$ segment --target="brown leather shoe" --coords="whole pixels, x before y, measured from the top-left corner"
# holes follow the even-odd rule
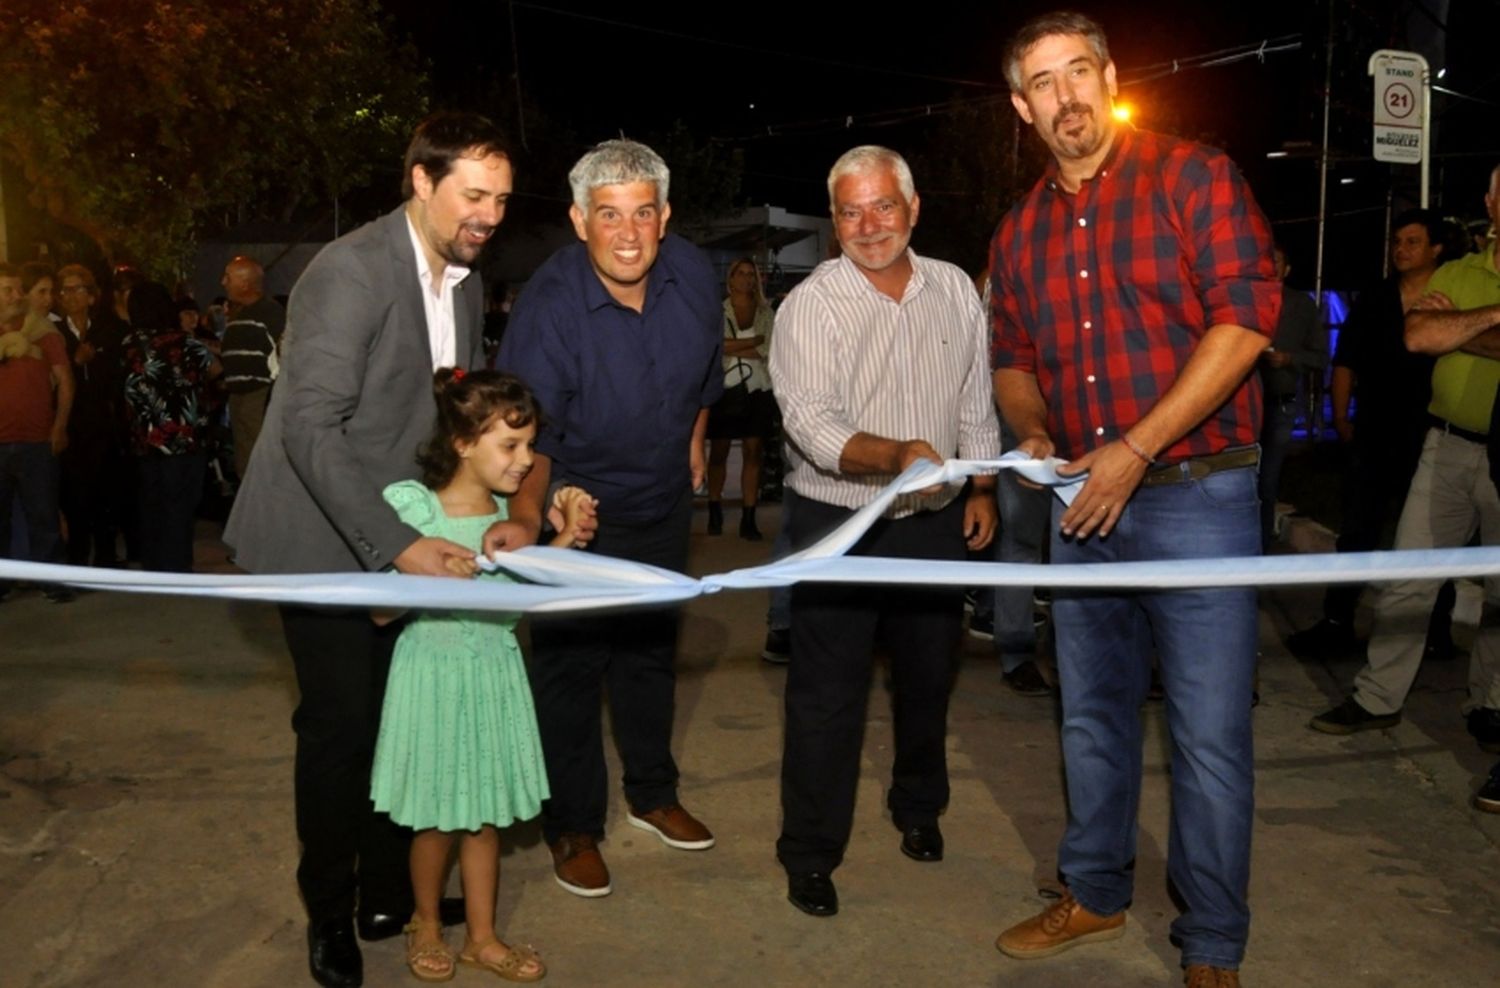
[[[550,845],[554,861],[555,876],[559,885],[569,892],[582,897],[595,898],[610,894],[612,890],[608,869],[597,847],[597,839],[591,835],[580,833],[565,833]]]
[[[668,846],[685,850],[704,850],[714,846],[715,839],[710,831],[679,804],[674,803],[639,815],[632,811],[626,817],[632,826],[654,833]]]
[[[1237,971],[1203,964],[1191,964],[1185,970],[1185,988],[1239,988],[1240,984]]]
[[[1009,956],[1020,959],[1030,959],[1051,956],[1082,943],[1114,939],[1124,935],[1125,915],[1123,911],[1107,918],[1095,915],[1080,905],[1069,892],[1065,891],[1062,898],[1041,913],[1002,932],[996,940],[997,949]]]

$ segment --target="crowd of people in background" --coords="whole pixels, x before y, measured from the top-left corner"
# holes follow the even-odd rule
[[[57,268],[41,262],[0,266],[0,283],[20,297],[9,319],[21,323],[8,339],[0,369],[0,444],[6,450],[0,475],[0,555],[47,563],[184,572],[193,570],[194,525],[208,482],[227,492],[242,473],[256,432],[244,422],[258,423],[274,373],[284,317],[279,302],[262,294],[264,270],[253,259],[237,256],[224,271],[226,294],[204,309],[179,285],[176,294],[129,266],[115,268],[104,292],[92,267],[74,262]],[[49,583],[42,592],[56,604],[75,600],[75,590]]]

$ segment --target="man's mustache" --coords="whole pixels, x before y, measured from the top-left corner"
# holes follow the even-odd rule
[[[1055,132],[1060,129],[1062,121],[1070,115],[1084,115],[1092,117],[1093,111],[1090,105],[1078,101],[1073,101],[1060,107],[1053,120],[1052,125]]]

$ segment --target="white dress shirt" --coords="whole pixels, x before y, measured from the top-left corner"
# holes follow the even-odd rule
[[[442,367],[456,366],[456,325],[454,307],[454,287],[469,275],[471,268],[451,263],[446,264],[438,293],[433,291],[431,269],[414,225],[408,215],[408,227],[414,249],[426,320],[434,371]]]

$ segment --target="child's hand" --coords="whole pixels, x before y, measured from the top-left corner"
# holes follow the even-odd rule
[[[474,559],[455,556],[445,556],[444,561],[444,567],[450,575],[463,578],[471,578],[480,570]]]
[[[372,622],[378,627],[384,627],[403,617],[406,613],[406,608],[371,608],[370,615]]]
[[[557,547],[572,547],[586,544],[592,536],[597,524],[597,501],[581,488],[569,484],[558,489],[553,498],[549,513],[549,519],[558,533],[551,544]]]

